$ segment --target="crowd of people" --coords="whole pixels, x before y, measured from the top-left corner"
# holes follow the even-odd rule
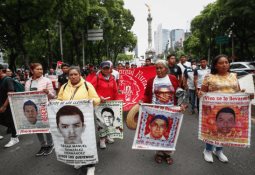
[[[46,78],[49,75],[56,75],[55,70],[51,68],[44,77],[42,64],[33,62],[30,66],[30,71],[24,71],[18,70],[14,75],[11,70],[0,65],[0,124],[6,126],[11,134],[11,139],[4,147],[10,147],[16,145],[19,141],[15,128],[8,99],[8,92],[14,92],[13,79],[20,81],[25,87],[25,91],[42,91],[47,94],[48,99],[56,99],[61,101],[70,100],[92,99],[95,106],[103,102],[110,100],[116,100],[119,92],[118,88],[119,84],[119,74],[118,70],[123,69],[133,69],[138,67],[128,62],[124,65],[119,63],[115,70],[111,61],[103,61],[97,70],[93,64],[88,65],[86,71],[82,71],[78,66],[70,66],[64,62],[61,66],[62,74],[58,76],[58,87],[54,88],[50,79]],[[201,58],[198,63],[194,60],[188,62],[185,55],[180,56],[178,64],[175,55],[169,55],[166,60],[159,59],[153,64],[151,59],[147,58],[143,67],[154,66],[156,70],[156,76],[148,80],[143,100],[144,103],[159,104],[166,104],[170,106],[177,105],[177,100],[175,95],[177,88],[183,88],[187,92],[190,105],[190,113],[194,114],[199,112],[199,99],[205,92],[224,92],[233,93],[241,91],[235,74],[229,72],[229,61],[227,55],[220,55],[213,59],[210,69],[206,58]],[[51,154],[54,148],[52,138],[50,133],[46,134],[36,134],[40,143],[40,148],[36,155],[37,156],[47,155]],[[212,145],[207,143],[203,152],[204,158],[207,162],[213,162],[212,154],[214,154],[223,162],[228,162],[228,158],[223,153],[222,147],[216,145]],[[172,156],[173,152],[160,150],[155,152],[155,160],[158,164],[165,160],[170,166],[173,162]],[[107,146],[106,143],[114,143],[114,140],[108,135],[99,138],[99,147],[104,150]],[[163,117],[159,117],[151,122],[151,127],[158,127]],[[88,169],[88,175],[94,174],[95,168],[95,164],[87,165]],[[183,112],[186,108],[185,105],[180,106]],[[112,111],[105,111],[110,114]],[[98,127],[99,134],[101,128]],[[74,168],[80,168],[79,165]],[[4,139],[1,135],[0,139]]]

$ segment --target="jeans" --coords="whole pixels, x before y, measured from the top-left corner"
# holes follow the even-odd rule
[[[194,111],[195,107],[195,98],[196,98],[195,94],[195,90],[189,89],[189,96],[191,107],[191,111]]]
[[[206,143],[206,150],[209,151],[213,151],[214,145],[213,145]],[[223,147],[216,147],[216,151],[219,151],[223,149]]]
[[[43,147],[52,146],[53,144],[51,133],[38,133],[37,135],[38,139],[40,142],[41,143],[41,147]]]

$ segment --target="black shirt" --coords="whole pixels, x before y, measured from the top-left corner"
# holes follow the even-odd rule
[[[13,92],[15,91],[14,86],[13,80],[14,79],[5,77],[1,79],[0,82],[0,106],[2,106],[8,97],[8,92]]]
[[[68,75],[63,73],[64,74],[59,75],[58,78],[58,82],[62,85],[68,82]]]
[[[175,75],[178,80],[178,76],[182,75],[182,73],[181,68],[177,65],[175,65],[172,67],[169,66],[170,74]]]

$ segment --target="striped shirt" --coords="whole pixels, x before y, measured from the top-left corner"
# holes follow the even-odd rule
[[[25,86],[25,91],[32,91],[36,84],[36,90],[38,91],[42,91],[43,89],[47,89],[49,91],[48,98],[51,99],[55,97],[55,94],[51,80],[45,77],[41,76],[40,78],[34,80],[31,78],[30,77],[28,81],[26,81]]]

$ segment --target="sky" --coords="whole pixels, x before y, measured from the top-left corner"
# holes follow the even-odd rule
[[[145,4],[147,4],[150,6],[152,18],[153,18],[152,23],[152,44],[154,47],[154,42],[153,33],[157,30],[157,26],[162,23],[162,28],[171,30],[174,29],[183,29],[188,32],[190,28],[190,23],[195,16],[199,15],[206,5],[210,3],[215,2],[215,0],[124,0],[124,7],[130,10],[135,19],[134,26],[133,24],[132,30],[138,38],[138,56],[144,55],[144,54],[148,46],[148,24],[147,22],[148,10]]]

